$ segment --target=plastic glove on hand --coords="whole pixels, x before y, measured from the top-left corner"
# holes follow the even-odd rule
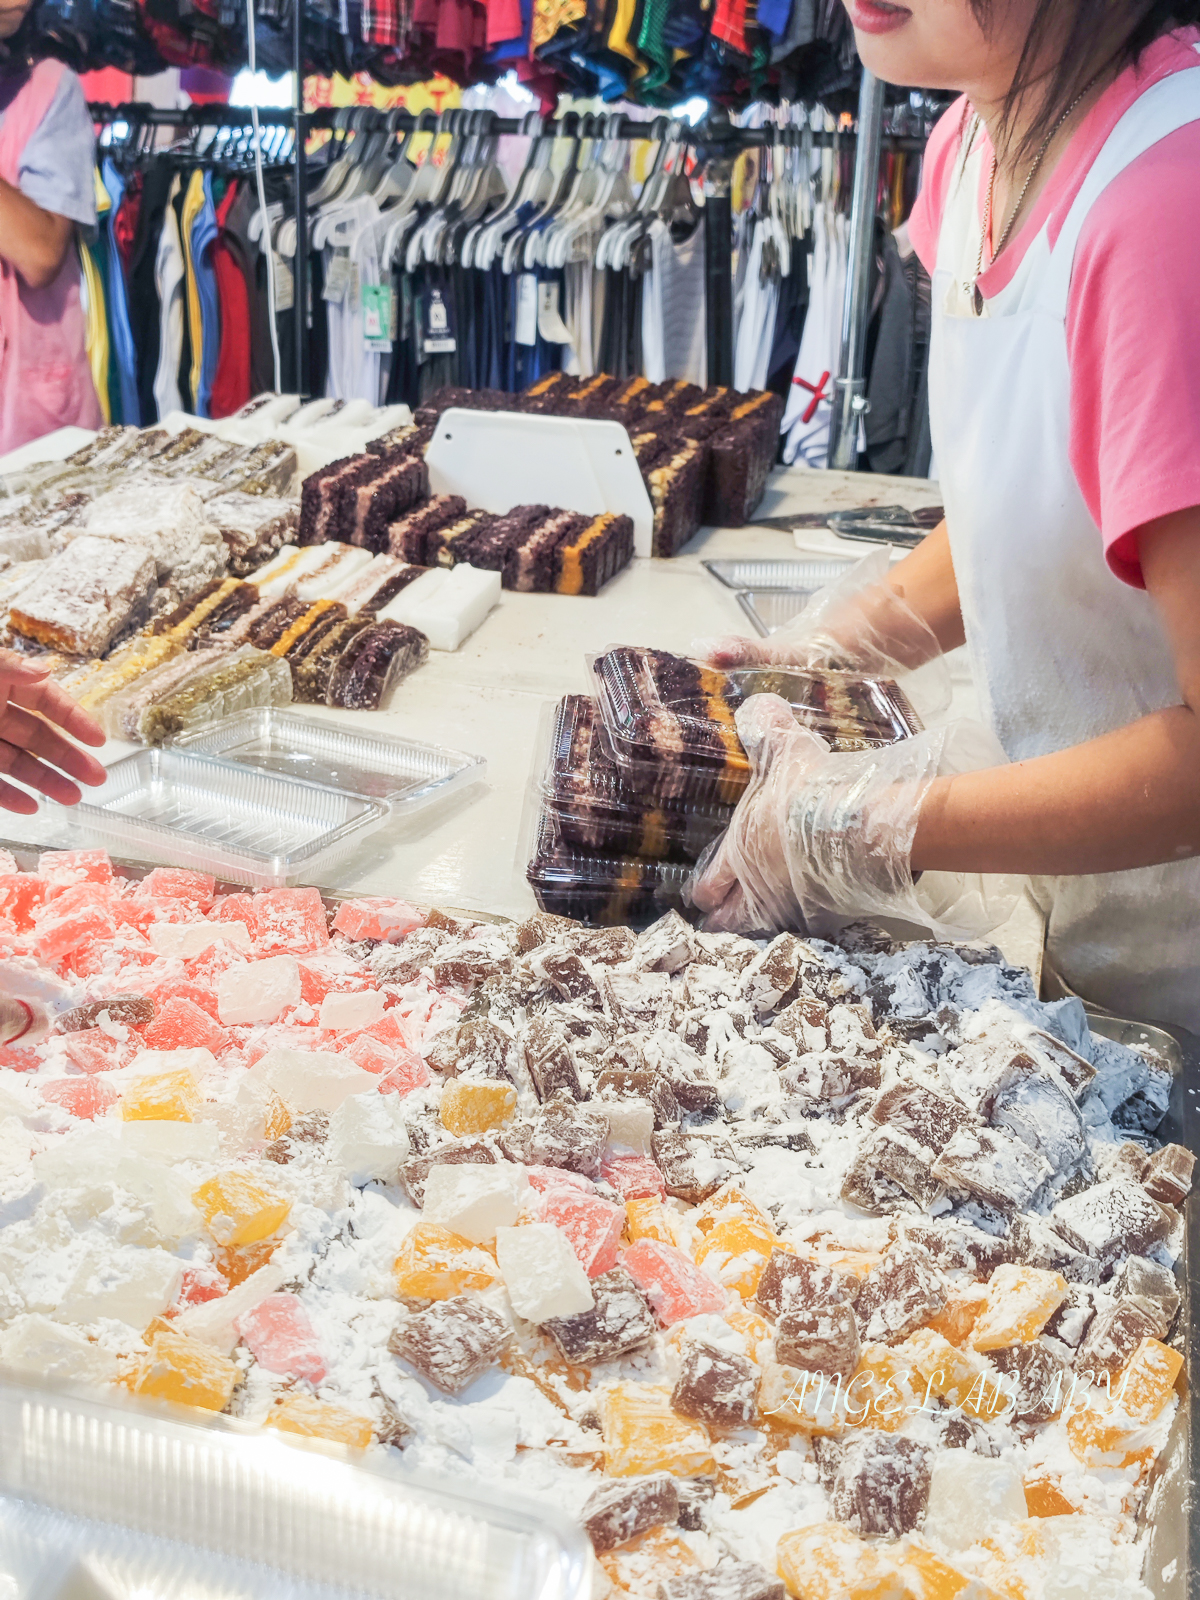
[[[971,939],[1004,922],[1014,907],[1020,883],[971,875],[927,874],[914,885],[909,863],[921,805],[936,776],[1005,763],[1002,750],[987,730],[965,723],[923,733],[883,749],[835,755],[821,739],[798,725],[784,701],[765,695],[748,698],[736,713],[737,729],[750,761],[751,779],[726,832],[699,865],[690,892],[708,930],[758,934],[789,930],[817,933],[832,929],[842,919],[879,915],[929,927],[938,938]]]

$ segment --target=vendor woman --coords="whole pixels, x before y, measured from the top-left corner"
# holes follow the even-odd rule
[[[46,59],[31,65],[28,54],[30,0],[0,0],[0,455],[68,424],[98,429],[102,419],[87,357],[76,238],[76,226],[93,227],[96,221],[92,126],[79,79],[59,62]]]
[[[738,717],[757,774],[723,843],[696,887],[697,903],[720,923],[815,920],[828,911],[905,909],[918,873],[1029,874],[1049,921],[1047,958],[1065,988],[1120,1013],[1200,1028],[1200,26],[1195,0],[846,0],[864,65],[886,82],[960,91],[931,138],[910,236],[934,279],[930,395],[933,442],[947,519],[878,586],[850,602],[831,630],[849,656],[860,637],[913,664],[912,638],[927,624],[930,651],[967,643],[984,712],[1010,764],[915,781],[912,755],[874,762],[828,754],[762,696]],[[726,640],[709,652],[720,665],[752,658],[757,647]],[[781,650],[807,660],[803,631]]]

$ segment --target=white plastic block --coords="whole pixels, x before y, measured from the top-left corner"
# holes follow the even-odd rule
[[[165,957],[193,958],[200,955],[220,942],[225,941],[246,952],[253,950],[253,939],[246,924],[238,921],[223,922],[169,923],[153,923],[148,930],[148,938],[155,951]]]
[[[182,1282],[182,1263],[164,1251],[124,1246],[103,1251],[91,1248],[83,1258],[54,1317],[58,1321],[81,1324],[103,1319],[115,1319],[139,1331],[174,1302]]]
[[[935,1462],[923,1532],[951,1550],[964,1549],[973,1544],[996,1522],[1016,1522],[1028,1516],[1021,1471],[1011,1462],[983,1457],[958,1450],[941,1454]]]
[[[359,1067],[348,1056],[328,1051],[306,1051],[276,1046],[267,1052],[251,1071],[253,1078],[271,1088],[294,1112],[301,1113],[311,1110],[334,1111],[350,1096],[379,1091],[379,1078]]]
[[[376,1092],[349,1096],[331,1116],[324,1152],[354,1184],[361,1185],[372,1180],[395,1182],[399,1165],[408,1156],[409,1144],[400,1095],[382,1095]]]
[[[654,1126],[654,1111],[650,1103],[641,1099],[631,1098],[617,1101],[593,1101],[592,1106],[607,1118],[609,1126],[609,1145],[620,1151],[629,1151],[648,1156],[651,1152],[651,1138]]]
[[[594,1297],[588,1278],[566,1235],[550,1224],[536,1223],[518,1227],[501,1227],[495,1235],[497,1262],[514,1309],[519,1315],[537,1323],[586,1311],[594,1306]],[[433,1172],[449,1169],[434,1168]]]
[[[229,968],[219,978],[217,997],[219,1020],[226,1025],[274,1022],[288,1007],[299,1004],[301,997],[301,983],[298,963],[294,956],[280,955]]]
[[[330,992],[321,1003],[319,1014],[319,1025],[321,1029],[341,1032],[360,1030],[383,1018],[385,1008],[385,996],[381,990],[373,989],[356,992]]]
[[[224,1296],[186,1309],[173,1319],[175,1329],[228,1354],[239,1341],[235,1325],[236,1320],[259,1305],[263,1300],[280,1289],[286,1280],[285,1270],[269,1261]]]
[[[482,571],[464,563],[449,570],[436,569],[424,574],[379,612],[379,620],[394,620],[414,626],[427,635],[432,648],[452,652],[477,628],[501,596],[501,576],[498,572]]]
[[[28,1314],[17,1317],[0,1335],[0,1362],[6,1367],[47,1378],[98,1384],[110,1382],[116,1378],[119,1364],[116,1356],[89,1341],[83,1335],[40,1314]]]
[[[444,1164],[432,1167],[426,1181],[423,1211],[426,1220],[439,1223],[475,1244],[489,1244],[495,1239],[498,1229],[509,1228],[516,1221],[529,1186],[525,1169],[516,1163],[498,1162],[490,1165]]]
[[[169,1165],[181,1161],[217,1161],[220,1157],[220,1135],[216,1126],[206,1121],[183,1122],[172,1120],[137,1120],[122,1123],[120,1132],[121,1144],[132,1154]]]

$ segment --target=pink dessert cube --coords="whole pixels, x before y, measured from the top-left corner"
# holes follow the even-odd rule
[[[260,1365],[273,1372],[319,1384],[326,1377],[327,1369],[308,1315],[299,1299],[292,1293],[274,1293],[235,1320],[234,1326]]]
[[[112,863],[107,851],[99,849],[65,851],[46,851],[39,856],[38,874],[52,884],[69,885],[85,881],[104,883],[112,882],[114,875]]]
[[[99,905],[77,909],[60,915],[51,910],[41,918],[30,940],[31,951],[41,960],[50,964],[58,964],[74,953],[98,941],[110,941],[116,933],[116,922],[108,910]]]
[[[364,1029],[359,1037],[366,1036],[375,1040],[392,1050],[411,1050],[415,1047],[413,1037],[404,1020],[394,1009],[387,1010],[384,1016]]]
[[[100,1076],[79,1076],[39,1083],[38,1089],[43,1099],[56,1104],[82,1120],[93,1120],[108,1110],[119,1098],[118,1092]]]
[[[538,1219],[554,1226],[566,1235],[577,1258],[590,1278],[614,1269],[617,1263],[619,1242],[626,1218],[624,1207],[566,1185],[555,1185],[544,1190],[538,1203]]]
[[[230,1288],[228,1282],[214,1264],[184,1268],[180,1290],[172,1311],[177,1312],[225,1296]]]
[[[655,1240],[645,1239],[636,1242],[621,1254],[622,1263],[649,1300],[660,1322],[665,1327],[695,1315],[723,1312],[726,1302],[726,1292],[679,1248]]]
[[[428,1085],[431,1080],[428,1068],[422,1058],[413,1051],[405,1049],[396,1053],[395,1063],[380,1076],[379,1093],[397,1093],[403,1097],[417,1089]]]
[[[68,1060],[82,1072],[89,1075],[113,1070],[124,1066],[132,1056],[131,1047],[112,1038],[98,1029],[82,1032],[63,1036],[63,1050]]]
[[[219,1056],[229,1045],[232,1036],[208,1012],[186,997],[175,995],[165,1001],[151,1021],[145,1025],[142,1036],[146,1047],[158,1050],[204,1048]]]
[[[142,882],[142,893],[153,899],[180,899],[207,909],[213,904],[215,882],[213,876],[184,869],[165,867],[159,867],[152,870]]]
[[[340,956],[319,954],[300,961],[302,1001],[317,1008],[330,993],[352,993],[375,987],[374,979],[366,968],[349,964]]]
[[[254,905],[255,897],[249,893],[232,893],[216,899],[208,920],[243,922],[254,937],[256,928]]]
[[[594,1193],[595,1185],[585,1176],[561,1168],[536,1164],[527,1166],[526,1171],[530,1186],[541,1193],[552,1187],[567,1187],[587,1193]]]
[[[0,1067],[19,1072],[31,1072],[37,1070],[42,1064],[40,1055],[36,1049],[16,1047],[0,1047]]]
[[[187,1000],[215,1020],[217,1015],[217,996],[213,987],[177,978],[170,978],[139,990],[154,1002],[157,1012],[161,1012],[173,999]]]
[[[425,918],[409,904],[401,900],[378,898],[364,898],[345,901],[340,904],[333,922],[334,930],[353,940],[370,939],[397,942],[415,929],[424,925]]]
[[[378,1074],[382,1074],[397,1066],[397,1057],[395,1052],[367,1034],[359,1034],[344,1052],[363,1070]]]
[[[315,888],[275,889],[254,896],[255,938],[264,955],[289,954],[298,956],[323,949],[330,943],[325,912],[319,891]]]
[[[32,873],[14,873],[0,876],[0,917],[13,924],[18,931],[27,931],[32,925],[34,911],[43,903],[49,886],[44,878]]]
[[[653,1161],[645,1157],[634,1155],[609,1155],[602,1160],[601,1175],[625,1200],[650,1197],[665,1198],[666,1190],[662,1173]]]

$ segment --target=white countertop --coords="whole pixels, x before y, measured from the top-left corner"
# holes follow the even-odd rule
[[[595,598],[509,593],[457,653],[431,652],[429,663],[399,685],[385,712],[348,712],[304,707],[313,714],[454,747],[486,757],[488,780],[451,796],[447,803],[378,830],[338,865],[336,887],[339,891],[403,895],[417,901],[522,917],[536,907],[524,875],[531,818],[527,800],[540,720],[562,694],[588,690],[584,654],[621,642],[684,651],[696,636],[750,630],[734,596],[700,566],[711,558],[787,558],[797,553],[791,534],[749,526],[742,529],[704,529],[672,561],[636,560]],[[914,509],[939,503],[939,487],[929,481],[862,474],[787,469],[775,472],[758,515],[831,510],[869,504],[902,504]],[[805,550],[858,557],[876,547],[843,539],[823,530],[802,531]],[[976,715],[975,698],[965,660],[954,660],[954,714]],[[1011,955],[1026,963],[1038,959],[1040,941],[1025,913]],[[42,830],[13,817],[0,826],[10,838],[44,841]],[[113,743],[102,754],[107,763],[132,747]]]

